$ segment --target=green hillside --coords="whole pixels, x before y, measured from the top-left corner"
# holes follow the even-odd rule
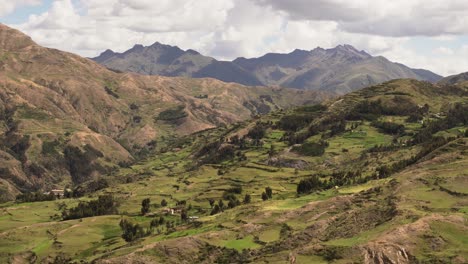
[[[322,104],[277,111],[245,121],[167,140],[155,148],[154,153],[134,165],[114,171],[101,179],[106,182],[94,192],[85,193],[79,188],[72,189],[67,198],[52,201],[32,202],[37,196],[23,196],[21,200],[0,205],[0,262],[33,260],[61,263],[74,262],[119,263],[287,263],[293,260],[300,263],[465,263],[468,259],[468,129],[468,86],[439,86],[412,80],[397,80],[364,89]]]

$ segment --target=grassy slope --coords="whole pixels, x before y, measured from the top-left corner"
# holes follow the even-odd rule
[[[128,162],[152,141],[164,141],[168,138],[183,135],[246,119],[257,113],[320,101],[327,96],[318,93],[276,88],[250,87],[208,79],[175,78],[155,76],[143,76],[126,73],[115,73],[92,61],[72,54],[39,46],[23,33],[0,24],[0,152],[10,153],[15,157],[0,157],[0,168],[2,172],[0,183],[0,201],[12,200],[19,191],[49,189],[51,184],[55,188],[63,188],[70,183],[70,173],[64,161],[64,149],[69,145],[81,147],[88,143],[105,155],[96,161],[108,171],[112,170],[121,162]],[[159,113],[182,106],[184,114],[176,120],[157,120]],[[26,141],[24,153],[12,153],[12,148],[21,138]],[[57,141],[56,150],[49,153],[42,153],[42,145]],[[21,161],[21,168],[12,165],[11,159]],[[33,165],[40,170],[28,169]],[[91,178],[97,175],[86,175]],[[24,154],[24,159],[18,158]]]
[[[125,184],[116,184],[103,191],[114,193],[121,201],[120,212],[146,227],[153,218],[139,216],[141,200],[149,197],[153,204],[151,212],[158,216],[163,215],[159,202],[164,198],[174,207],[177,201],[184,200],[192,206],[189,215],[200,216],[201,227],[180,223],[173,232],[166,232],[166,227],[160,227],[161,232],[128,244],[121,239],[118,224],[120,216],[105,216],[67,221],[51,221],[49,217],[59,213],[56,202],[17,204],[2,204],[0,219],[1,252],[16,254],[30,250],[42,259],[62,252],[76,260],[110,259],[114,263],[136,260],[150,262],[191,263],[201,261],[212,262],[232,253],[229,249],[247,252],[247,258],[255,262],[284,262],[292,255],[297,258],[298,263],[318,263],[332,260],[337,263],[368,260],[372,263],[372,256],[384,256],[393,259],[405,252],[412,258],[400,261],[409,261],[413,258],[430,263],[436,259],[447,262],[462,263],[468,259],[466,220],[468,216],[467,197],[451,195],[446,190],[461,192],[467,190],[468,152],[468,138],[460,138],[431,153],[417,163],[388,178],[370,180],[361,184],[353,184],[297,196],[296,187],[298,182],[312,174],[322,173],[325,180],[334,172],[361,169],[364,176],[373,175],[377,166],[392,163],[411,156],[419,151],[420,146],[400,146],[394,150],[365,155],[361,153],[375,145],[391,145],[392,137],[379,131],[368,122],[364,122],[353,130],[349,129],[353,122],[347,124],[348,131],[327,139],[329,146],[322,157],[301,156],[290,151],[288,146],[280,139],[285,132],[278,129],[268,129],[262,147],[250,146],[241,152],[249,159],[245,161],[228,160],[218,164],[205,164],[194,170],[186,171],[193,162],[193,153],[208,141],[222,137],[228,138],[253,126],[251,122],[242,122],[232,127],[210,130],[181,140],[166,152],[148,159],[118,173],[121,178],[131,177],[138,180]],[[430,104],[430,113],[439,113],[449,102],[466,101],[466,97],[438,94],[434,87],[425,87],[420,83],[402,80],[356,92],[328,105],[328,109],[319,118],[347,111],[363,98],[389,100],[397,93],[410,93],[413,101]],[[252,203],[227,210],[211,217],[208,198],[220,199],[224,191],[234,185],[240,185],[244,188],[239,200],[246,194],[252,194]],[[271,144],[275,146],[276,156],[308,162],[309,166],[303,169],[267,166],[266,162]],[[382,120],[404,123],[410,133],[420,130],[422,125],[415,123],[406,123],[404,117],[384,116]],[[273,199],[263,202],[259,196],[267,185],[273,189]],[[260,121],[275,121],[292,111],[261,116]],[[443,132],[451,135],[459,135],[465,126]],[[287,236],[279,235],[285,223],[292,229]],[[165,216],[168,221],[180,222],[179,216]],[[394,201],[396,213],[389,213],[390,201]],[[12,256],[2,253],[0,259],[5,261]],[[317,141],[321,136],[313,136],[307,141]],[[77,200],[62,200],[72,206]],[[219,168],[225,172],[218,176]]]

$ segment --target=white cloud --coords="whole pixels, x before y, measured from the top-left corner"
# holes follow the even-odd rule
[[[156,0],[54,0],[50,9],[45,13],[30,16],[26,22],[20,25],[12,25],[27,33],[39,44],[77,53],[87,57],[95,56],[106,49],[122,52],[137,44],[150,45],[157,41],[187,49],[194,49],[206,55],[213,56],[219,59],[232,59],[239,56],[248,57],[260,56],[268,52],[290,52],[296,48],[310,50],[318,46],[329,48],[341,44],[348,44],[367,51],[373,55],[381,55],[409,66],[429,69],[441,74],[449,74],[468,70],[468,65],[464,62],[467,54],[461,47],[448,46],[457,40],[459,35],[468,30],[467,18],[462,14],[468,12],[468,2],[463,0],[432,1],[426,0],[390,0],[313,0]],[[424,54],[419,47],[408,45],[413,35],[428,35],[427,41],[440,44],[440,48]],[[21,0],[31,3],[37,0]]]
[[[293,20],[336,21],[341,29],[347,32],[396,37],[421,35],[422,36],[438,36],[444,34],[455,34],[468,33],[468,18],[466,15],[468,11],[468,1],[464,0],[428,1],[430,0],[371,0],[316,0],[312,1],[306,0],[253,0],[264,6],[270,6],[286,14]]]
[[[31,6],[38,5],[42,3],[42,0],[7,0],[2,2],[0,6],[0,17],[7,15],[11,13],[16,9],[19,7],[24,6]]]
[[[434,50],[434,52],[444,55],[453,55],[454,53],[454,52],[451,48],[443,47],[438,47],[438,48]]]

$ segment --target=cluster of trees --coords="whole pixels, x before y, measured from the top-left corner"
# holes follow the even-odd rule
[[[382,145],[375,145],[366,151],[369,153],[382,152],[391,151],[396,149],[400,147],[396,145],[384,145],[380,144]]]
[[[224,191],[222,198],[216,204],[214,199],[210,199],[208,200],[211,208],[212,209],[210,214],[213,215],[221,212],[225,210],[226,209],[231,209],[238,206],[242,204],[247,204],[251,202],[251,195],[246,193],[242,202],[238,199],[236,195],[242,194],[242,187],[239,185],[230,188]],[[224,200],[228,201],[226,206],[223,200]]]
[[[276,123],[276,127],[285,131],[290,131],[295,132],[300,130],[310,125],[313,120],[318,117],[321,112],[327,109],[326,106],[320,105],[314,105],[310,106],[306,106],[298,108],[291,114],[285,115]]]
[[[104,156],[103,153],[88,144],[83,147],[83,151],[78,147],[73,146],[69,145],[64,149],[64,154],[72,179],[75,184],[79,184],[84,182],[90,179],[91,174],[95,171],[105,171],[105,169],[96,162],[93,161]]]
[[[223,139],[221,139],[216,141],[208,143],[204,145],[195,153],[195,157],[199,159],[199,164],[206,164],[210,163],[214,164],[222,162],[222,161],[234,158],[236,154],[235,147],[231,144],[223,144]]]
[[[323,183],[317,175],[314,175],[310,177],[302,180],[301,180],[297,186],[297,193],[300,194],[307,194],[320,189],[324,188],[324,184]]]
[[[259,140],[263,138],[265,135],[268,128],[268,124],[260,122],[257,122],[255,126],[253,128],[248,131],[247,136],[248,137],[255,140]]]
[[[405,127],[404,125],[391,122],[374,121],[373,120],[372,125],[377,128],[382,132],[387,134],[396,135],[402,135],[405,131]]]
[[[121,219],[121,220],[119,224],[123,232],[122,237],[126,242],[130,242],[143,237],[147,236],[151,234],[150,230],[145,230],[143,227],[136,223],[132,223],[132,222],[126,219]]]
[[[283,141],[287,141],[289,145],[301,144],[307,139],[312,136],[317,135],[322,132],[330,130],[330,134],[324,134],[324,138],[334,136],[346,131],[346,120],[342,117],[336,115],[332,115],[323,119],[319,122],[309,126],[306,131],[302,130],[297,132],[290,131],[286,131],[286,132],[282,139]]]
[[[332,188],[336,186],[342,186],[357,183],[362,183],[366,182],[369,178],[362,178],[362,171],[336,171],[331,174],[328,180],[320,180],[321,175],[313,175],[305,179],[301,180],[297,186],[297,194],[307,194],[319,190]]]
[[[149,228],[145,228],[138,223],[134,223],[129,220],[122,218],[119,224],[122,231],[122,238],[127,242],[131,242],[136,240],[150,235],[154,233],[155,228],[157,228],[162,225],[166,224],[166,228],[168,232],[174,231],[175,224],[174,221],[167,221],[162,217],[152,219]],[[158,228],[157,231],[159,233],[162,231]]]
[[[454,138],[432,137],[431,141],[425,143],[422,148],[418,154],[407,159],[404,159],[391,165],[384,165],[377,168],[378,176],[380,178],[385,178],[391,176],[391,175],[400,171],[407,167],[416,163],[424,157],[433,151],[442,146],[455,139]]]
[[[181,105],[178,106],[174,108],[165,110],[159,113],[157,117],[154,119],[158,120],[169,121],[174,121],[185,117],[188,115],[185,111],[185,106]]]
[[[264,192],[263,192],[261,196],[263,201],[265,201],[271,199],[272,199],[272,188],[270,187],[266,187]]]
[[[308,142],[304,143],[300,146],[295,147],[294,146],[292,150],[303,155],[310,156],[320,156],[324,154],[325,153],[325,149],[329,146],[329,143],[325,141],[322,140],[318,142]]]
[[[372,121],[377,119],[380,115],[393,115],[408,116],[417,113],[424,113],[428,111],[430,107],[426,106],[421,108],[416,104],[402,96],[396,96],[389,102],[385,103],[380,99],[375,101],[365,100],[356,105],[347,115],[346,118],[348,120],[368,120]]]
[[[117,208],[118,204],[112,195],[103,195],[99,196],[97,200],[92,200],[88,202],[84,201],[80,201],[76,207],[69,209],[65,208],[62,212],[62,216],[63,220],[77,219],[82,218],[103,215],[110,215],[118,213]]]
[[[449,110],[445,118],[426,123],[423,129],[416,134],[413,139],[413,144],[419,144],[425,142],[432,141],[432,135],[440,131],[449,129],[458,126],[464,126],[468,125],[468,104],[457,103]]]
[[[57,196],[52,193],[48,194],[44,194],[41,192],[30,192],[26,193],[20,194],[16,196],[16,201],[21,202],[31,202],[48,201],[52,201],[58,198],[57,197]]]

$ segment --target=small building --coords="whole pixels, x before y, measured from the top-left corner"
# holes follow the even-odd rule
[[[60,198],[63,198],[65,194],[65,191],[69,192],[70,194],[71,190],[72,189],[53,189],[53,190],[46,192],[44,192],[45,195],[49,195],[52,194]]]
[[[166,214],[174,215],[179,214],[181,214],[182,210],[179,208],[164,208],[163,211]]]
[[[192,222],[197,220],[200,218],[197,216],[189,216],[188,219],[191,223]]]

